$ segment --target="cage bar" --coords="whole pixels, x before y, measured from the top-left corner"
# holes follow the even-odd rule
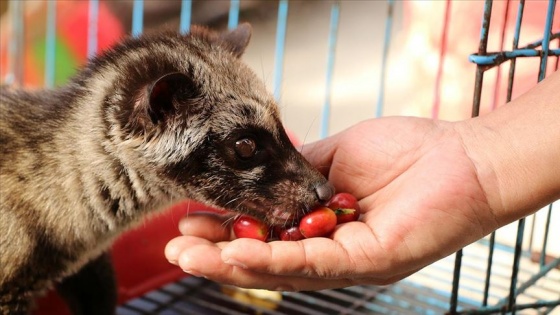
[[[551,222],[552,210],[552,205],[551,203],[548,207],[546,225],[545,223],[545,228],[543,240],[542,248],[539,261],[539,265],[540,265],[542,270],[543,266],[544,268],[546,255],[549,231]]]
[[[441,93],[441,84],[443,73],[445,57],[447,45],[447,35],[449,27],[449,22],[451,11],[451,0],[446,0],[445,10],[442,30],[440,51],[437,71],[436,74],[434,93],[434,101],[432,109],[432,119],[438,119],[440,109]]]
[[[375,117],[380,117],[383,115],[383,111],[385,92],[385,84],[386,76],[388,61],[388,55],[391,42],[391,38],[393,21],[394,4],[394,0],[387,0],[387,15],[385,23],[385,30],[383,46],[382,55],[379,86],[379,94],[378,96],[376,113]]]
[[[519,40],[521,24],[525,5],[525,0],[520,0],[518,7],[518,9],[513,38],[512,48],[515,52],[519,45]],[[509,72],[508,77],[508,85],[507,89],[506,102],[511,101],[513,88],[515,70],[516,66],[516,58],[511,59]]]
[[[239,21],[240,1],[238,0],[231,0],[230,3],[229,15],[228,20],[228,29],[231,30],[237,27]]]
[[[461,270],[461,263],[463,254],[461,249],[456,253],[455,266],[453,274],[452,287],[452,291],[449,309],[449,314],[456,314],[457,312],[458,301]],[[489,0],[485,1],[482,23],[478,53],[480,55],[486,54],[492,8],[493,0]],[[475,81],[475,85],[473,101],[472,116],[474,117],[479,115],[480,107],[480,99],[482,91],[482,85],[484,70],[481,66],[477,66]]]
[[[559,68],[560,59],[560,55],[557,55],[556,58],[555,70],[558,70]],[[557,45],[560,49],[560,37],[559,37],[557,42],[559,43]]]
[[[492,0],[487,0],[485,3],[481,30],[480,41],[478,51],[478,56],[482,56],[486,55],[490,23],[492,11]],[[485,70],[480,63],[477,63],[474,92],[472,113],[472,117],[475,117],[479,115],[483,80],[483,74]]]
[[[516,311],[530,308],[551,307],[560,305],[560,300],[553,300],[549,301],[541,300],[533,303],[519,304],[511,304],[508,296],[497,303],[493,306],[483,307],[476,309],[472,309],[464,312],[464,314],[490,314],[498,312],[503,312],[507,311],[513,314]],[[542,268],[539,272],[535,274],[523,284],[518,287],[516,292],[518,295],[524,292],[550,271],[560,265],[560,257],[542,267]]]
[[[143,24],[144,4],[143,0],[134,0],[133,5],[132,29],[132,36],[136,37],[141,35],[141,34],[143,30]]]
[[[53,87],[55,83],[55,78],[56,36],[56,1],[47,1],[47,11],[46,34],[46,40],[45,63],[45,86],[49,88]]]
[[[23,40],[24,36],[24,6],[25,2],[12,0],[9,4],[9,9],[11,14],[12,20],[11,20],[13,32],[8,48],[8,65],[9,69],[6,76],[6,83],[11,84],[20,84],[23,82],[24,66],[24,57],[25,44]]]
[[[333,76],[338,30],[339,25],[340,7],[339,1],[335,1],[331,8],[330,25],[329,30],[326,75],[325,102],[324,102],[322,111],[321,128],[320,137],[324,138],[328,135],[331,104],[331,97]]]
[[[490,236],[488,247],[489,252],[488,253],[488,257],[487,261],[486,272],[484,290],[483,297],[482,306],[486,306],[488,303],[488,299],[490,287],[490,283],[492,272],[493,259],[494,251],[495,239],[496,233],[492,232]]]
[[[181,3],[180,21],[179,32],[183,34],[187,33],[191,30],[190,29],[192,10],[192,0],[182,0]]]
[[[479,65],[492,67],[500,64],[510,59],[522,57],[539,57],[544,54],[543,50],[529,49],[522,49],[524,48],[513,51],[507,51],[498,53],[494,53],[484,56],[476,55],[472,55],[469,57],[470,61]],[[558,56],[560,55],[560,49],[547,49],[548,52],[547,55]]]
[[[459,293],[460,275],[462,262],[463,250],[461,249],[456,253],[455,258],[455,263],[453,271],[453,275],[451,295],[449,307],[449,314],[456,314],[457,312]]]
[[[286,34],[287,23],[288,9],[288,0],[280,0],[278,10],[278,17],[276,37],[275,61],[274,66],[274,98],[278,101],[280,100],[283,75],[284,57]]]
[[[552,18],[555,6],[555,0],[549,0],[544,33],[543,39],[529,44],[519,50],[519,37],[525,4],[524,0],[519,3],[513,39],[512,51],[503,51],[503,46],[498,53],[487,53],[486,49],[491,12],[492,1],[488,0],[485,5],[483,24],[481,32],[481,41],[478,53],[470,56],[470,60],[477,64],[475,87],[475,95],[473,103],[473,116],[478,116],[483,76],[485,71],[506,61],[511,60],[508,78],[507,96],[506,101],[510,102],[512,93],[516,62],[516,58],[523,57],[540,57],[539,81],[545,77],[547,56],[558,56],[558,49],[549,49],[550,41],[560,35],[560,33],[552,34]],[[489,250],[485,286],[482,307],[467,310],[460,313],[477,314],[489,314],[499,312],[513,314],[520,310],[530,308],[549,307],[550,310],[560,304],[560,300],[546,301],[540,301],[533,303],[517,304],[516,299],[528,289],[533,286],[551,270],[560,264],[560,257],[545,265],[546,252],[552,205],[550,203],[548,212],[539,264],[540,270],[523,283],[518,286],[521,258],[525,252],[522,248],[526,219],[519,220],[515,245],[508,295],[500,300],[496,305],[488,306],[491,270],[495,237],[495,233],[491,234],[488,246]],[[533,227],[531,231],[531,243],[528,250],[532,251],[532,240],[534,232],[535,217],[533,216]],[[497,79],[494,91],[494,103],[496,102],[499,80]],[[450,310],[452,314],[456,311],[452,302]],[[502,27],[502,43],[505,31]],[[535,49],[542,45],[542,50]],[[455,274],[458,276],[460,272],[456,270]],[[509,6],[506,6],[506,17]]]
[[[545,78],[546,74],[546,69],[548,60],[549,52],[550,41],[550,37],[552,30],[553,15],[555,8],[556,0],[549,0],[549,4],[547,12],[542,43],[542,52],[541,61],[538,80],[540,82]]]
[[[98,26],[99,4],[99,0],[89,0],[88,24],[88,41],[87,50],[88,48],[87,54],[88,58],[92,58],[97,53],[98,45]]]
[[[495,80],[493,100],[491,106],[492,111],[497,108],[498,104],[499,97],[499,93],[501,85],[502,68],[497,66],[497,71]],[[504,50],[505,39],[506,27],[508,23],[509,11],[511,1],[507,0],[504,12],[504,21],[502,25],[500,37],[500,51]]]
[[[520,261],[522,252],[522,245],[524,233],[525,225],[525,219],[518,220],[518,229],[516,242],[515,247],[514,258],[512,270],[511,281],[508,299],[507,310],[511,310],[514,315],[515,311],[513,307],[515,303],[515,300],[519,292],[516,289],[518,278],[518,274],[520,265]]]

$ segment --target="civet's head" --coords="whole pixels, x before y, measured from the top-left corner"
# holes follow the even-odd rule
[[[120,157],[127,157],[128,168],[150,170],[136,176],[147,185],[153,185],[175,196],[181,195],[222,208],[252,215],[270,224],[283,224],[301,215],[317,204],[328,200],[334,193],[333,186],[301,156],[291,143],[281,123],[277,105],[262,83],[240,59],[249,41],[252,28],[247,24],[241,24],[236,30],[221,34],[194,26],[189,34],[183,35],[172,33],[146,35],[128,40],[93,61],[87,71],[101,71],[107,77],[120,77],[116,74],[127,74],[126,79],[106,85],[104,104],[107,109],[107,121],[114,123],[110,134]]]

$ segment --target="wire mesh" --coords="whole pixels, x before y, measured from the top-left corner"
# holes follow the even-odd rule
[[[405,280],[389,286],[358,286],[341,289],[299,293],[287,292],[272,299],[264,297],[252,297],[244,291],[227,290],[228,288],[202,278],[188,277],[145,295],[119,307],[117,315],[172,314],[284,314],[288,315],[305,314],[442,314],[449,313],[449,301],[451,294],[449,276],[455,268],[455,260],[453,256],[449,256],[434,264]],[[480,309],[479,302],[482,297],[481,282],[486,259],[482,252],[487,246],[487,242],[480,242],[465,248],[462,263],[462,293],[457,300],[458,306],[464,314],[484,314],[505,312],[503,308],[496,306]],[[558,288],[560,284],[560,270],[552,270],[546,278],[541,278],[520,295],[520,300],[525,302],[515,305],[516,310],[523,310],[522,314],[546,314],[556,306],[557,301],[541,301],[544,296],[558,296]],[[500,301],[502,291],[507,293],[514,251],[509,247],[503,245],[495,247],[499,258],[494,262],[493,281],[494,290],[488,297],[491,302]],[[522,279],[530,279],[532,274],[539,269],[527,256],[522,256],[519,274]]]
[[[497,103],[498,85],[500,81],[500,65],[506,61],[510,61],[506,102],[510,102],[511,98],[515,73],[516,58],[533,56],[540,57],[540,65],[538,75],[538,81],[543,80],[546,74],[548,56],[558,56],[558,49],[550,49],[551,38],[556,38],[560,33],[553,34],[553,22],[556,0],[549,0],[547,9],[544,29],[543,39],[522,48],[518,48],[525,3],[524,0],[519,1],[512,50],[488,54],[487,49],[492,12],[493,0],[487,0],[485,4],[482,22],[480,43],[478,53],[471,55],[470,60],[477,65],[472,116],[478,116],[480,112],[481,98],[484,75],[486,71],[494,67],[498,67],[492,107],[495,108]],[[465,313],[489,314],[498,312],[515,314],[519,310],[542,307],[554,307],[560,305],[559,295],[550,300],[544,300],[527,304],[516,303],[517,297],[543,277],[551,270],[559,266],[560,258],[555,259],[548,264],[543,264],[546,250],[552,205],[550,205],[544,235],[544,240],[540,262],[540,269],[524,282],[518,285],[519,279],[520,263],[522,256],[530,254],[523,246],[526,219],[521,219],[518,224],[509,288],[507,294],[494,305],[488,307],[488,299],[491,283],[495,241],[495,233],[490,234],[489,249],[485,278],[484,295],[480,308],[472,309],[458,312],[457,303],[461,270],[462,250],[456,254],[456,266],[454,271],[453,288],[453,293],[450,303],[450,314]],[[501,48],[503,49],[504,36],[510,4],[508,0],[505,10],[505,16],[501,36]],[[531,238],[535,230],[531,230]]]

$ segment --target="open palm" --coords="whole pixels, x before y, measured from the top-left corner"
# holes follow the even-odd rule
[[[282,290],[313,290],[361,284],[387,284],[398,280],[482,237],[498,227],[477,176],[476,168],[466,152],[460,134],[455,131],[455,124],[416,118],[394,117],[366,121],[329,138],[305,146],[301,152],[308,160],[327,176],[339,192],[349,192],[358,197],[363,214],[360,221],[339,225],[330,238],[316,238],[295,242],[278,242],[264,243],[249,239],[230,240],[230,232],[217,217],[191,215],[180,224],[184,235],[171,241],[166,250],[166,257],[188,272],[220,282],[246,287]]]

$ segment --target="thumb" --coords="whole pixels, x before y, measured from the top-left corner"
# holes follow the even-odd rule
[[[333,159],[333,157],[337,149],[337,137],[332,136],[312,143],[306,144],[301,147],[300,152],[309,163],[321,172],[327,179]]]

